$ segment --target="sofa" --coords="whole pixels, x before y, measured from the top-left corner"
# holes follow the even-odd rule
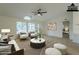
[[[20,49],[18,45],[15,40],[12,40],[7,43],[1,42],[0,43],[0,55],[24,55],[24,49]]]

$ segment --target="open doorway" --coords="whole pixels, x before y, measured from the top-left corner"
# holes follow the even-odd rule
[[[69,38],[69,21],[63,21],[63,27],[64,25],[63,29],[63,33],[61,34],[63,34],[63,38]]]

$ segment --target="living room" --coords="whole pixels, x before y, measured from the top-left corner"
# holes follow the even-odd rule
[[[79,23],[78,18],[79,14],[78,10],[79,4],[77,3],[4,3],[0,4],[0,35],[1,33],[0,38],[1,39],[0,42],[1,47],[0,51],[0,55],[79,55],[79,42],[78,38],[79,40],[78,34],[79,36],[79,25],[78,27]],[[71,8],[72,7],[74,8]],[[6,37],[8,38],[5,38]]]

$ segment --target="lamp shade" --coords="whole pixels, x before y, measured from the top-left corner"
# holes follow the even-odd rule
[[[9,33],[10,31],[10,29],[1,29],[1,32],[4,33]]]

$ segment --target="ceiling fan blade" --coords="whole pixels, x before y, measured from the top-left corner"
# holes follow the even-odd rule
[[[40,12],[43,13],[48,13],[46,12]]]
[[[38,12],[42,10],[40,9],[37,10]]]
[[[47,11],[43,12],[41,13],[47,13]]]

